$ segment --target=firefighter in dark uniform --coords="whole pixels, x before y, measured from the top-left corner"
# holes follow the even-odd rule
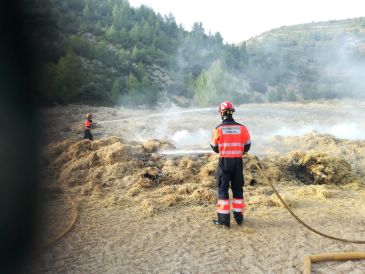
[[[219,153],[219,158],[216,182],[217,181],[218,196],[217,211],[218,220],[213,220],[213,224],[230,228],[230,203],[228,191],[230,183],[233,195],[232,206],[234,219],[238,225],[242,225],[243,221],[243,211],[244,207],[243,188],[244,184],[243,169],[243,162],[242,155],[249,151],[251,144],[250,135],[246,127],[236,122],[235,121],[232,116],[235,110],[231,102],[227,101],[221,104],[218,109],[222,119],[222,123],[213,130],[213,134],[211,144],[212,149],[217,153]]]
[[[84,123],[83,125],[84,133],[84,140],[93,140],[93,136],[90,131],[96,127],[96,123],[92,121],[92,115],[91,113],[87,113],[86,118],[87,118]]]

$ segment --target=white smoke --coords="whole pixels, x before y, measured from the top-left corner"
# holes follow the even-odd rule
[[[308,133],[315,132],[325,134],[329,134],[341,139],[356,140],[365,140],[365,130],[364,125],[359,123],[351,122],[349,123],[340,123],[333,125],[318,125],[320,124],[307,125],[300,128],[292,127],[281,127],[280,129],[273,133],[273,136],[277,135],[286,137],[289,136],[300,136]]]
[[[186,129],[175,132],[174,135],[173,133],[172,139],[176,147],[197,146],[195,145],[202,146],[206,145],[205,146],[209,147],[209,144],[211,136],[211,131],[207,129],[201,129],[190,131]]]
[[[313,132],[324,134],[330,134],[340,139],[357,140],[365,140],[365,111],[365,102],[359,101],[329,101],[306,103],[254,104],[236,105],[235,120],[247,127],[251,135],[252,146],[251,147],[252,153],[263,153],[272,146],[271,139],[275,136],[299,136]],[[104,134],[109,135],[108,130],[130,140],[144,141],[155,139],[170,141],[179,151],[194,150],[206,151],[210,149],[210,145],[212,130],[222,121],[215,107],[209,108],[182,108],[172,105],[159,109],[134,109],[131,117],[125,118],[130,111],[126,109],[122,109],[118,119],[105,121],[102,127]]]

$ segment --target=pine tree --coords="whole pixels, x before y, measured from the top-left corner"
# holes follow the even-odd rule
[[[231,81],[230,76],[222,67],[221,62],[218,60],[213,63],[209,69],[200,74],[195,83],[195,93],[194,100],[198,105],[205,106],[218,103],[223,100],[228,96],[231,96],[234,92]]]
[[[81,61],[70,46],[65,56],[60,58],[57,67],[57,79],[56,79],[59,92],[58,93],[63,97],[65,101],[73,101],[76,99],[78,90],[81,86],[84,80],[82,72],[83,70]]]
[[[120,91],[121,87],[119,79],[116,79],[113,84],[112,89],[112,101],[116,104],[118,104],[120,97]]]

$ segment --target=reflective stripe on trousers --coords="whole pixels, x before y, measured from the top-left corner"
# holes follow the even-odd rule
[[[241,199],[233,198],[232,207],[233,207],[233,211],[236,212],[241,212],[241,213],[243,212],[244,204],[243,199]]]
[[[230,204],[229,199],[225,199],[227,200],[218,200],[217,205],[217,213],[224,214],[229,214],[230,212]]]

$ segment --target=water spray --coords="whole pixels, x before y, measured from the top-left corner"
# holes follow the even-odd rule
[[[184,155],[201,154],[211,154],[215,153],[211,150],[200,150],[196,149],[198,150],[163,150],[158,152],[159,154],[166,155]]]
[[[176,111],[176,110],[151,114],[140,116],[135,117],[135,116],[130,117],[126,118],[117,119],[111,120],[107,120],[98,122],[98,124],[109,123],[113,122],[126,121],[135,120],[152,118],[157,117],[162,117],[171,114],[175,115],[178,114],[188,113],[201,112],[206,112],[211,111],[216,109],[214,108],[200,108],[198,109],[192,109]]]

